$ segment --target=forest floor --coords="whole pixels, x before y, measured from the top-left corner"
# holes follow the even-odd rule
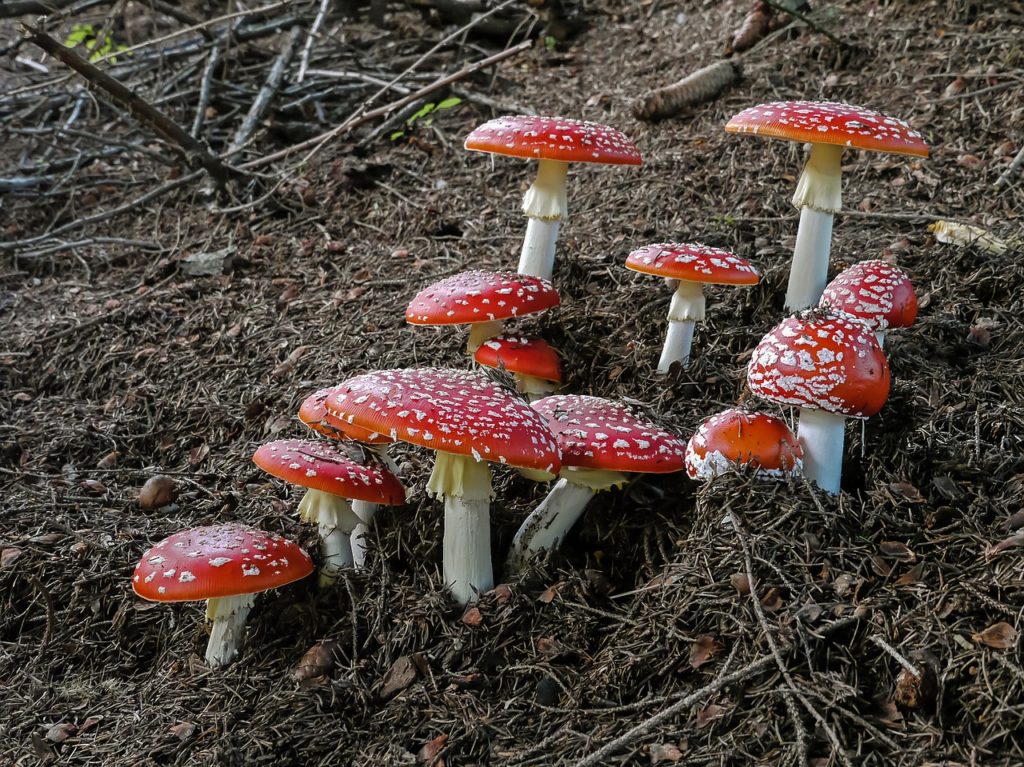
[[[1024,173],[997,189],[996,182],[1024,143],[1024,10],[1019,2],[815,2],[812,20],[845,44],[797,22],[743,54],[743,79],[714,101],[658,123],[633,117],[633,99],[717,59],[749,3],[596,0],[585,4],[586,30],[560,41],[555,34],[458,84],[461,103],[383,130],[372,120],[345,131],[313,155],[265,165],[259,188],[235,182],[218,197],[201,176],[146,202],[145,192],[188,175],[170,149],[47,61],[48,75],[4,59],[0,178],[55,174],[45,185],[0,188],[0,765],[665,765],[1017,765],[1024,762],[1024,660],[1020,640],[1024,592],[1024,266],[1021,254],[938,242],[927,226],[938,219],[974,224],[1009,242],[1023,233]],[[402,444],[393,451],[410,491],[408,505],[379,516],[367,569],[321,591],[312,578],[258,598],[241,658],[223,671],[205,667],[202,607],[143,603],[130,590],[131,570],[148,546],[183,527],[236,520],[288,535],[316,555],[317,533],[293,514],[300,492],[265,476],[249,459],[261,441],[305,433],[294,414],[305,395],[364,370],[421,365],[465,367],[462,333],[406,326],[403,306],[423,285],[465,269],[515,268],[524,224],[518,205],[533,169],[522,162],[463,151],[464,135],[500,110],[521,108],[612,124],[635,140],[646,160],[641,168],[573,168],[555,278],[563,306],[522,324],[562,350],[569,391],[623,399],[687,438],[703,418],[740,401],[772,409],[745,390],[745,364],[755,343],[779,321],[797,217],[789,202],[803,153],[798,145],[724,134],[725,120],[748,105],[779,99],[845,100],[909,120],[932,147],[929,159],[848,153],[831,272],[863,258],[888,257],[913,275],[922,307],[916,324],[886,340],[894,387],[880,416],[848,426],[842,495],[832,498],[801,482],[766,484],[730,477],[702,486],[680,474],[641,480],[596,498],[564,548],[464,613],[449,602],[440,579],[441,507],[423,494],[430,456]],[[655,375],[670,294],[661,282],[622,268],[630,249],[667,240],[702,241],[753,259],[765,278],[753,289],[712,288],[689,370]],[[322,35],[349,69],[397,74],[455,28],[431,29],[415,12],[393,11],[384,30],[361,19],[328,18]],[[220,152],[291,32],[284,30],[235,48],[216,81],[205,138]],[[248,162],[332,128],[372,93],[360,85],[286,110],[280,96],[240,156]],[[206,53],[132,75],[142,93],[190,127]],[[492,516],[495,559],[546,488],[499,469]],[[461,35],[401,82],[413,88],[505,48],[505,41]],[[156,512],[139,509],[138,488],[157,472],[176,479],[177,503]],[[322,641],[331,661],[309,680],[293,676],[301,657]],[[189,276],[190,257],[229,251],[213,276]],[[0,46],[18,39],[15,19],[0,26]],[[23,45],[16,55],[41,61],[41,52]]]

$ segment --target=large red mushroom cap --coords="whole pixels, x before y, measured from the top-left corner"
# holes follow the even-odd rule
[[[313,571],[313,562],[300,546],[282,537],[235,523],[191,529],[176,533],[158,543],[144,554],[136,568],[132,579],[134,592],[145,600],[166,602],[195,601],[251,594],[282,586],[307,576]]]
[[[620,131],[597,123],[554,117],[528,116],[506,116],[493,119],[474,129],[465,140],[465,149],[528,159],[554,160],[564,162],[582,162],[625,165],[642,165],[641,155],[635,145]]]
[[[564,466],[609,471],[643,473],[671,473],[683,470],[686,445],[680,438],[649,421],[637,416],[621,403],[597,397],[582,395],[552,395],[532,403],[532,407],[545,417],[558,442]]]
[[[561,384],[563,380],[559,355],[544,339],[501,335],[483,342],[474,355],[476,362],[489,368],[502,368],[511,373]]]
[[[505,463],[515,467],[536,469],[554,474],[560,469],[558,447],[544,420],[513,392],[481,375],[466,371],[439,369],[403,369],[368,373],[345,381],[326,401],[327,408],[335,417],[412,444],[457,455],[472,456],[475,460]]]
[[[387,444],[391,442],[390,438],[385,435],[375,433],[335,419],[328,413],[324,404],[327,397],[334,391],[336,387],[329,387],[317,391],[305,399],[301,405],[298,414],[299,420],[306,426],[328,438],[339,440],[347,439],[367,444]]]
[[[406,310],[406,321],[411,324],[432,325],[470,324],[505,320],[549,309],[559,304],[559,294],[550,282],[536,277],[509,272],[470,271],[451,276],[429,286],[416,295]]]
[[[836,145],[863,150],[928,157],[929,150],[920,133],[912,129],[907,122],[864,108],[836,102],[794,101],[765,103],[742,111],[728,121],[725,130],[732,133],[751,133],[758,136],[795,141]]]
[[[824,290],[820,304],[842,313],[850,315],[866,323],[875,331],[883,331],[910,326],[916,318],[918,307],[917,297],[909,277],[902,269],[884,261],[875,259],[857,263],[840,273]]]
[[[290,483],[349,499],[388,505],[402,505],[405,501],[405,492],[401,483],[386,467],[373,463],[364,464],[353,460],[328,442],[297,439],[271,441],[259,447],[252,458],[255,464],[272,475]]]
[[[694,479],[710,479],[718,475],[736,471],[738,467],[751,467],[755,472],[755,476],[766,478],[781,478],[789,473],[800,473],[802,466],[803,450],[797,439],[785,422],[768,414],[731,409],[710,417],[702,422],[687,444],[686,467],[688,475]]]
[[[890,372],[885,356],[874,334],[864,323],[838,315],[830,315],[809,311],[786,319],[764,337],[754,349],[747,371],[748,386],[756,394],[771,401],[853,417],[869,417],[876,414],[886,401],[890,386]]]
[[[700,244],[660,243],[646,246],[630,253],[625,264],[628,269],[648,274],[694,282],[736,285],[754,285],[761,279],[750,262],[725,250]]]

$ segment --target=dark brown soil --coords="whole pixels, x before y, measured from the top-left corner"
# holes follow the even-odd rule
[[[724,135],[727,117],[759,101],[796,98],[846,100],[911,120],[933,148],[929,160],[849,154],[833,249],[833,269],[867,257],[889,257],[912,273],[923,306],[916,324],[886,340],[895,384],[881,416],[848,427],[843,495],[833,499],[801,483],[767,485],[729,478],[701,487],[681,475],[643,480],[597,498],[563,550],[479,604],[480,620],[451,606],[440,584],[440,507],[423,495],[429,456],[411,447],[394,451],[412,495],[408,506],[380,516],[369,568],[322,592],[309,580],[258,599],[242,657],[223,672],[204,667],[202,608],[146,604],[133,596],[128,577],[145,548],[184,526],[237,520],[288,535],[316,552],[316,532],[293,515],[299,492],[265,476],[248,459],[262,440],[304,434],[294,414],[308,392],[370,368],[464,364],[462,334],[405,326],[402,309],[419,287],[465,268],[514,268],[524,224],[517,207],[531,171],[523,164],[462,151],[463,135],[494,113],[471,98],[390,140],[391,129],[363,144],[376,122],[334,141],[279,186],[210,198],[198,182],[96,224],[18,246],[54,227],[125,204],[180,173],[135,150],[87,164],[54,189],[9,191],[0,201],[0,765],[441,765],[536,765],[617,764],[1013,765],[1024,762],[1024,662],[1020,644],[978,634],[1001,621],[1022,629],[1024,547],[985,554],[1024,524],[1024,262],[1019,254],[937,243],[926,224],[940,218],[979,225],[1006,241],[1022,237],[1024,173],[999,190],[994,183],[1024,142],[1024,10],[1019,2],[813,2],[815,19],[850,48],[798,24],[743,55],[743,82],[691,114],[649,125],[632,118],[632,98],[715,60],[748,3],[585,3],[587,31],[552,48],[543,43],[462,84],[465,93],[616,126],[634,138],[646,158],[642,169],[574,169],[555,276],[563,307],[519,327],[540,333],[565,354],[569,391],[623,398],[687,437],[704,417],[743,400],[746,357],[779,318],[797,218],[788,201],[802,160],[800,146]],[[765,280],[753,289],[712,288],[692,367],[665,380],[654,375],[669,296],[664,284],[621,267],[631,248],[677,238],[732,248],[759,264]],[[126,136],[153,153],[172,155],[130,120],[90,97],[75,126],[92,137],[25,132],[62,124],[72,106],[5,119],[0,177]],[[327,23],[350,64],[394,75],[443,34],[402,11],[385,32],[362,22]],[[496,559],[545,488],[498,470],[492,520]],[[243,46],[234,65],[242,105],[253,97],[285,33]],[[246,152],[249,160],[331,127],[277,115]],[[175,477],[178,503],[157,513],[140,510],[137,489],[156,472]],[[425,64],[426,78],[501,49],[501,43],[475,39]],[[233,260],[222,276],[186,277],[183,258],[233,247]],[[302,683],[292,673],[314,643],[328,642],[332,668]],[[44,80],[6,59],[4,90]],[[192,121],[196,93],[164,104],[183,125]],[[685,696],[750,666],[741,677],[691,701]],[[239,122],[245,106],[208,134],[221,142]],[[171,63],[154,75],[165,84],[185,65]],[[199,87],[200,59],[180,89]],[[292,167],[295,158],[264,169],[272,176]],[[5,45],[17,36],[11,21],[1,28]],[[72,81],[35,94],[70,93]],[[330,102],[331,125],[347,115]]]

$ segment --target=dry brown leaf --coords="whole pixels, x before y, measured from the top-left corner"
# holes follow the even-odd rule
[[[1017,533],[987,548],[985,552],[985,557],[987,561],[995,558],[1005,552],[1012,549],[1024,546],[1024,533]]]
[[[416,680],[418,672],[417,665],[411,656],[406,655],[398,658],[387,671],[381,683],[380,698],[387,700],[408,687]]]
[[[291,352],[286,359],[276,366],[271,372],[271,376],[275,378],[280,378],[291,374],[294,370],[300,358],[308,351],[309,347],[304,345],[298,347]]]
[[[14,563],[23,553],[21,549],[10,547],[0,549],[0,568],[5,568],[14,564]]]
[[[445,761],[440,755],[448,740],[448,735],[442,734],[425,743],[420,749],[417,756],[421,763],[429,767],[444,767]]]
[[[83,490],[100,495],[105,494],[107,490],[106,486],[100,481],[92,479],[87,479],[80,482],[79,485]]]
[[[924,563],[920,562],[901,576],[896,581],[896,585],[913,585],[920,582],[923,574],[924,567]]]
[[[714,654],[722,649],[722,645],[716,641],[715,636],[710,634],[706,634],[698,637],[691,645],[689,655],[689,662],[692,668],[696,669],[708,662]]]
[[[45,735],[46,739],[55,743],[61,743],[74,736],[78,729],[77,725],[73,723],[61,723],[50,726]]]
[[[711,704],[697,711],[695,725],[697,729],[703,729],[709,726],[716,720],[724,716],[727,712],[727,708],[716,704]]]
[[[750,581],[747,575],[743,573],[735,573],[730,576],[730,583],[739,595],[749,595],[751,592],[751,586]]]
[[[338,646],[336,642],[329,641],[315,644],[306,651],[300,660],[293,674],[293,678],[300,682],[311,682],[315,680],[325,680],[325,676],[333,669],[335,661],[334,652]]]
[[[139,503],[141,508],[145,510],[153,510],[161,508],[173,503],[177,495],[174,480],[166,475],[155,475],[145,482],[139,493]]]
[[[777,611],[783,607],[784,601],[778,589],[773,587],[768,590],[760,600],[762,607],[768,611]]]
[[[550,604],[555,598],[564,584],[564,582],[559,582],[549,587],[538,597],[538,601],[545,604]]]
[[[181,721],[169,727],[169,733],[183,741],[192,736],[197,726],[191,722]]]
[[[900,562],[909,563],[916,562],[916,556],[912,550],[903,543],[895,541],[883,541],[878,545],[882,554],[888,559]]]
[[[483,617],[481,612],[476,606],[469,606],[464,612],[460,620],[466,625],[471,626],[478,626],[482,623]]]
[[[536,639],[535,644],[537,650],[540,654],[550,658],[556,656],[561,650],[561,646],[556,638],[548,636],[543,636]]]
[[[923,503],[925,499],[916,486],[908,482],[897,482],[889,483],[888,488],[893,494],[910,502],[915,503]]]
[[[1016,630],[1013,626],[1006,622],[998,622],[978,633],[972,635],[973,641],[995,649],[1008,649],[1014,647],[1017,641],[1018,635]]]
[[[497,605],[503,605],[508,602],[512,595],[512,590],[510,585],[506,583],[500,583],[488,592],[486,593],[493,596]]]
[[[97,468],[104,469],[111,469],[116,467],[121,455],[121,453],[115,450],[110,452],[98,461]]]
[[[670,743],[652,744],[650,747],[650,760],[652,765],[667,763],[674,763],[678,762],[684,758],[684,752],[674,744]]]

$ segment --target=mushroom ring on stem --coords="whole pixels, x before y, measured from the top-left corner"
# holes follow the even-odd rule
[[[351,444],[355,441],[368,451],[371,459],[380,462],[393,474],[398,475],[398,467],[385,450],[392,440],[385,435],[371,432],[333,418],[326,410],[325,400],[337,387],[328,387],[315,392],[304,400],[297,416],[306,426],[327,438]],[[354,527],[350,535],[352,565],[358,569],[365,566],[368,536],[380,504],[366,500],[352,499],[351,509],[362,521]]]
[[[702,422],[687,444],[686,457],[686,472],[692,479],[709,480],[723,474],[751,470],[756,479],[781,480],[788,476],[801,474],[803,467],[803,450],[796,437],[783,420],[764,413],[730,409],[710,417]]]
[[[474,354],[483,342],[502,333],[503,321],[547,310],[559,305],[560,299],[558,292],[547,280],[511,272],[468,271],[451,276],[429,286],[415,296],[406,310],[406,322],[415,325],[470,325],[470,331],[467,349],[470,354]]]
[[[881,260],[866,260],[853,265],[842,272],[826,286],[821,299],[821,306],[854,317],[873,329],[880,346],[884,346],[887,330],[908,327],[916,320],[918,308],[917,298],[909,276],[900,268]]]
[[[486,341],[477,349],[473,359],[482,366],[498,369],[504,369],[514,377],[518,391],[524,394],[528,401],[550,394],[561,387],[563,380],[560,359],[557,352],[544,340],[537,338],[516,337],[508,334],[502,334]]]
[[[590,500],[597,492],[621,486],[635,473],[671,473],[683,470],[686,445],[679,437],[636,415],[621,403],[597,397],[578,395],[553,395],[534,402],[531,406],[544,416],[557,439],[562,455],[562,469],[559,479],[548,495],[523,523],[515,535],[506,563],[507,574],[516,573],[535,554],[543,550],[557,548],[583,513]]]
[[[490,549],[489,503],[492,496],[489,461],[554,475],[561,469],[557,442],[542,417],[513,392],[474,372],[438,369],[374,371],[348,380],[325,401],[329,412],[337,418],[437,452],[434,467],[427,485],[428,492],[445,500],[443,555],[444,578],[456,601],[463,606],[494,586]]]
[[[313,571],[312,561],[300,546],[282,537],[236,524],[226,524],[191,529],[176,533],[158,543],[143,555],[132,577],[133,590],[143,599],[159,602],[207,601],[207,620],[213,624],[204,658],[211,667],[223,667],[234,659],[242,642],[246,618],[254,602],[253,595],[304,578]]]
[[[695,323],[705,318],[704,284],[751,285],[758,283],[760,276],[750,262],[727,251],[699,244],[661,243],[646,246],[630,253],[625,264],[628,269],[679,281],[672,299],[668,315],[668,329],[657,371],[663,374],[668,373],[672,363],[679,361],[685,368],[689,359]]]
[[[560,222],[567,217],[566,177],[569,163],[577,162],[622,165],[641,165],[642,161],[639,151],[625,135],[614,129],[597,123],[554,117],[530,116],[507,116],[493,119],[474,129],[465,140],[465,149],[538,161],[538,176],[524,196],[522,210],[529,219],[518,270],[522,274],[551,280],[555,256],[555,246]]]
[[[845,417],[866,418],[877,414],[886,401],[890,386],[890,371],[884,354],[870,328],[860,322],[844,316],[811,310],[786,319],[762,339],[752,353],[747,372],[748,385],[753,393],[770,401],[799,406],[798,439],[804,451],[804,476],[831,494],[839,494],[842,465]]]
[[[749,108],[733,116],[725,127],[726,132],[751,134],[756,136],[810,143],[812,147],[792,201],[801,212],[785,305],[788,310],[798,310],[817,305],[827,280],[833,217],[841,208],[841,157],[844,148],[927,157],[929,150],[921,135],[905,122],[868,109],[842,103],[797,101],[768,103]]]
[[[383,465],[357,462],[333,445],[320,441],[290,439],[270,442],[261,446],[253,456],[254,463],[275,477],[308,489],[298,507],[299,516],[305,521],[317,524],[322,540],[323,564],[321,570],[321,586],[335,581],[341,568],[353,565],[351,534],[363,520],[353,512],[349,499],[357,499],[375,504],[398,505],[405,503],[405,491],[400,481]]]

